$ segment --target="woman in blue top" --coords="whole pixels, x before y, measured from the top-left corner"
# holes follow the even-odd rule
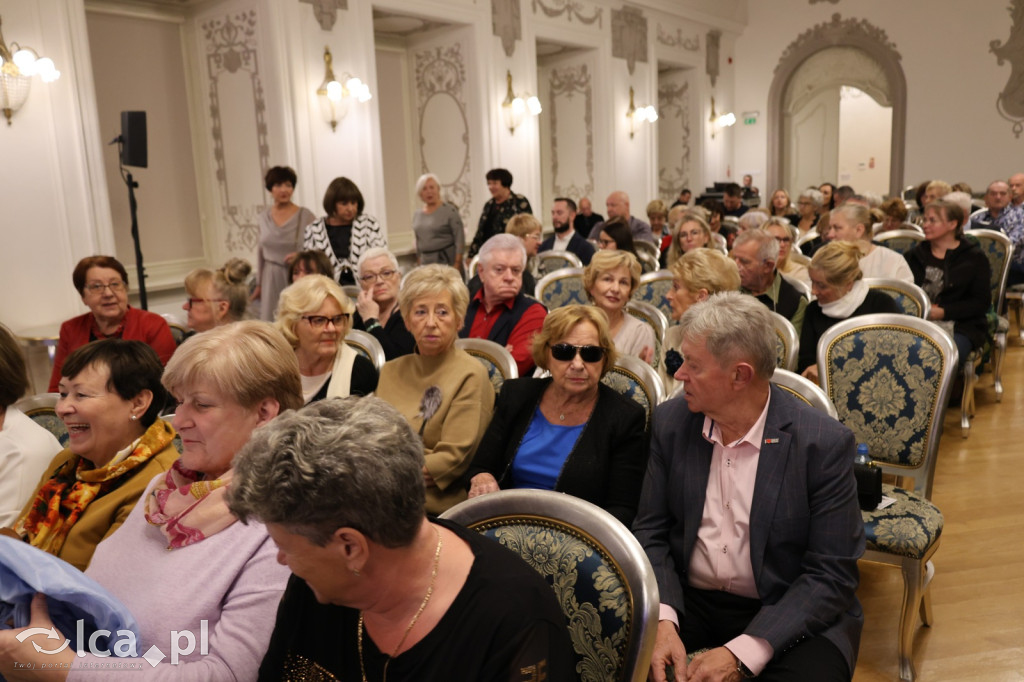
[[[505,382],[495,404],[494,414],[472,464],[470,498],[505,488],[541,488],[567,493],[601,506],[628,526],[635,515],[648,453],[644,408],[599,382],[602,376],[614,363],[616,354],[604,312],[594,306],[570,305],[551,311],[533,342],[533,357],[538,367],[551,371],[550,379],[522,378]]]

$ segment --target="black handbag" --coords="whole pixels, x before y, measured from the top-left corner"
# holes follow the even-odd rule
[[[882,501],[882,470],[872,463],[854,463],[854,471],[856,480],[859,505],[862,511],[873,511]]]

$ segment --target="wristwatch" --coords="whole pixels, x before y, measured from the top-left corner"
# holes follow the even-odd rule
[[[737,666],[736,670],[742,678],[747,679],[755,679],[756,675],[750,671],[750,669],[741,661],[737,657]]]

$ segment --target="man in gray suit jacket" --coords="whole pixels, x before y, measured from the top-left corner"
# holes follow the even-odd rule
[[[652,562],[662,602],[651,680],[666,681],[666,666],[674,667],[676,679],[730,681],[757,676],[759,680],[851,680],[864,618],[855,593],[858,583],[857,560],[864,552],[864,534],[852,466],[855,453],[854,435],[846,427],[769,384],[775,365],[775,337],[768,309],[752,298],[728,291],[691,307],[683,316],[682,366],[674,377],[685,383],[685,394],[656,408],[648,468],[633,530]],[[706,648],[688,664],[686,655]]]

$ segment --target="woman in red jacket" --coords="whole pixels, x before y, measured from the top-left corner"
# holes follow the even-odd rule
[[[166,321],[157,314],[128,306],[127,271],[118,260],[109,256],[90,256],[79,261],[73,272],[73,282],[89,312],[65,321],[61,326],[49,387],[49,392],[57,392],[63,361],[72,351],[94,340],[109,338],[119,338],[142,341],[153,348],[164,366],[177,348]]]

